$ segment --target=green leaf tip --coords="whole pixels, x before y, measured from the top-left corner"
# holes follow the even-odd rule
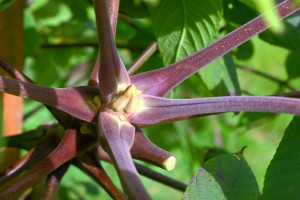
[[[171,156],[163,162],[163,164],[164,168],[168,171],[170,171],[174,169],[176,164],[176,158],[175,156]]]

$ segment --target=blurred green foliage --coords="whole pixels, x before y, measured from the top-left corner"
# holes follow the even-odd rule
[[[162,0],[156,7],[146,5],[149,1],[121,0],[116,40],[119,52],[128,67],[148,45],[157,40],[159,44],[159,49],[142,67],[139,72],[155,69],[176,61],[200,49],[258,15],[258,11],[245,0],[236,1],[232,0],[192,1],[185,1],[182,6],[179,1]],[[235,152],[247,145],[244,156],[257,179],[260,191],[262,190],[264,177],[268,165],[273,156],[284,131],[293,116],[252,113],[228,113],[219,115],[192,119],[170,124],[158,125],[143,129],[154,143],[176,155],[177,159],[177,166],[172,172],[166,172],[150,165],[146,165],[159,172],[182,181],[188,183],[194,173],[210,158],[217,155]],[[60,87],[72,82],[76,85],[85,85],[89,74],[97,56],[97,33],[92,1],[54,0],[40,0],[38,1],[28,1],[24,12],[25,50],[26,59],[24,72],[39,84],[55,87]],[[236,65],[244,65],[264,72],[286,82],[296,88],[300,87],[299,76],[299,24],[300,18],[299,14],[289,17],[284,24],[285,30],[281,33],[267,31],[236,49],[230,54],[216,61],[187,80],[173,90],[169,96],[173,98],[188,98],[235,94],[268,95],[290,91],[286,87],[278,83],[249,72],[237,69]],[[60,199],[110,199],[103,189],[75,168],[72,167],[63,179],[58,194]],[[145,178],[142,179],[154,199],[181,199],[182,193]],[[30,130],[45,122],[54,120],[45,108],[25,119],[24,130]],[[28,113],[38,106],[38,103],[25,100],[24,113]],[[114,180],[118,181],[117,175],[111,165],[103,165]],[[70,71],[80,69],[80,76],[77,81],[70,80]],[[77,68],[84,63],[89,67]]]
[[[14,0],[0,0],[0,12],[4,10],[10,6],[16,1]]]

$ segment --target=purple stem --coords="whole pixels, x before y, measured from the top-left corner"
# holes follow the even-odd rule
[[[120,0],[109,0],[109,15],[111,26],[112,32],[114,36],[116,35],[116,31],[118,16],[119,8],[119,4]]]
[[[33,185],[37,183],[44,177],[59,167],[73,158],[80,155],[92,147],[96,145],[98,139],[93,136],[89,135],[84,135],[77,131],[77,123],[75,120],[73,125],[72,123],[71,126],[75,126],[76,128],[67,129],[61,141],[55,149],[47,156],[43,159],[37,164],[26,172],[19,176],[11,179],[1,184],[0,185],[0,197],[3,199],[10,199],[28,188]]]
[[[87,152],[80,156],[74,159],[74,164],[78,167],[96,181],[102,186],[111,197],[112,199],[125,200],[125,198],[112,181],[106,173],[100,163],[97,153],[97,149],[93,149],[92,151]]]
[[[35,83],[32,80],[22,73],[9,64],[4,58],[0,57],[0,67],[4,69],[9,75],[20,81],[31,83]]]
[[[288,88],[293,91],[296,91],[296,88],[292,87],[294,86],[289,85],[287,81],[280,80],[280,79],[273,76],[269,74],[262,71],[257,70],[251,67],[246,66],[242,65],[237,65],[238,68],[245,71],[250,72],[257,75],[265,78],[275,82],[279,84],[280,86],[284,86]]]
[[[175,162],[174,165],[169,169],[167,168],[166,163],[167,160],[173,157],[175,161],[175,156],[161,148],[152,143],[139,128],[136,128],[134,143],[130,151],[133,158],[136,159],[148,162],[155,165],[168,170],[172,170],[175,165]]]
[[[138,173],[134,165],[132,158],[130,154],[130,150],[132,146],[134,141],[134,137],[135,129],[132,125],[126,122],[120,122],[114,115],[104,111],[99,113],[98,124],[99,124],[100,142],[105,151],[107,152],[112,160],[115,167],[120,177],[123,188],[129,199],[141,199],[146,200],[150,198],[141,181]]]
[[[150,44],[134,62],[128,69],[127,71],[129,75],[131,75],[135,73],[146,61],[150,58],[157,49],[157,44],[158,43],[154,42]]]
[[[147,95],[142,95],[142,99],[145,105],[143,109],[130,117],[131,123],[141,126],[149,125],[171,121],[175,121],[199,115],[208,115],[225,112],[238,112],[243,111],[258,112],[281,113],[286,113],[300,115],[300,99],[282,97],[268,96],[243,96],[223,97],[203,98],[180,100],[173,100]]]
[[[21,72],[14,68],[13,68],[7,61],[0,57],[0,67],[4,69],[8,74],[19,81],[35,84],[33,81]],[[47,106],[47,108],[60,123],[65,127],[67,127],[69,124],[71,120],[71,117],[67,114],[53,107]]]
[[[185,184],[169,177],[152,170],[142,165],[135,163],[135,165],[137,169],[140,174],[158,182],[166,185],[170,187],[184,192],[186,190],[187,186],[187,184]]]
[[[121,85],[125,87],[131,84],[130,79],[127,73],[126,69],[119,56],[115,44],[114,35],[112,31],[107,2],[107,0],[94,0],[94,4],[96,16],[96,19],[98,30],[99,43],[100,57],[101,62],[97,61],[99,65],[99,86],[101,98],[103,100],[106,102],[110,101],[113,95],[118,93]]]
[[[53,131],[52,133],[48,133],[33,149],[31,149],[29,153],[24,157],[11,169],[4,176],[0,178],[0,185],[18,176],[28,170],[29,170],[46,157],[51,151],[55,149],[55,147],[59,144],[58,139],[60,139]]]
[[[185,191],[187,185],[183,183],[171,178],[157,172],[153,171],[153,170],[139,164],[135,163],[134,163],[137,170],[140,174],[151,179],[164,184],[173,188],[180,189],[178,190]],[[111,163],[112,162],[110,158],[104,150],[99,146],[98,149],[98,154],[101,159],[102,160],[106,162]]]
[[[115,37],[116,32],[116,28],[118,15],[119,5],[119,0],[109,0],[109,5],[110,21],[112,29],[112,32]],[[98,73],[99,75],[100,57],[100,51],[98,55],[98,56],[90,78],[88,85],[91,86],[98,86],[99,84],[99,80]]]
[[[63,139],[56,149],[52,152],[43,160],[37,165],[25,173],[20,176],[6,182],[0,185],[0,196],[5,199],[11,198],[33,185],[37,183],[40,179],[48,174],[72,158],[76,155],[76,151],[75,146],[77,145],[67,145],[70,143],[76,143],[76,130],[67,130]]]
[[[140,90],[145,94],[163,97],[173,88],[191,75],[211,62],[222,56],[243,43],[252,38],[252,37],[269,28],[269,25],[264,22],[264,15],[261,15],[256,18],[230,33],[221,39],[215,42],[190,56],[180,61],[166,67],[160,69],[147,72],[136,75],[131,77],[132,83]],[[281,19],[282,19],[292,14],[300,9],[300,5],[296,6],[292,5],[291,0],[286,0],[276,6],[276,8]]]
[[[93,87],[85,87],[63,88],[51,88],[18,81],[0,76],[0,91],[25,98],[28,98],[40,102],[49,106],[54,107],[67,113],[79,119],[90,122],[94,120],[95,114],[97,109],[93,103],[93,99],[98,93],[97,88]]]
[[[46,183],[46,187],[43,196],[42,200],[54,200],[56,199],[56,195],[59,184],[64,175],[67,171],[69,167],[69,162],[66,163],[58,168],[59,169],[54,170],[51,174],[48,175]]]

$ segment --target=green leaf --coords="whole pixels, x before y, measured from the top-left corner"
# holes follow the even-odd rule
[[[60,24],[65,22],[69,22],[71,20],[72,14],[70,8],[62,1],[57,0],[54,0],[50,1],[43,1],[43,4],[39,3],[38,1],[34,1],[34,4],[37,4],[32,6],[35,8],[33,10],[33,14],[35,18],[40,26],[56,26]]]
[[[222,15],[222,0],[216,0],[212,1],[200,0],[196,1],[192,0],[164,0],[155,7],[149,6],[155,34],[158,40],[159,48],[162,54],[164,63],[169,64],[177,61],[193,53],[207,45],[213,41],[218,32]]]
[[[215,199],[242,200],[253,200],[259,198],[259,189],[255,178],[250,168],[241,153],[234,154],[221,155],[213,158],[207,161],[204,165],[204,167],[199,169],[193,177],[190,183],[183,196],[183,200]]]
[[[253,8],[248,6],[243,3],[236,0],[223,0],[224,13],[224,17],[226,21],[226,23],[232,23],[240,25],[244,24],[258,16],[258,12],[254,9]]]
[[[289,78],[296,78],[300,76],[300,70],[299,66],[300,60],[300,51],[293,51],[295,52],[291,52],[288,56],[285,65],[286,63],[286,68]]]
[[[155,34],[157,38],[159,49],[162,55],[163,62],[167,65],[175,62],[199,50],[218,38],[219,34],[218,33],[222,16],[222,1],[218,0],[211,1],[201,0],[196,1],[190,0],[180,1],[182,0],[163,0],[161,3],[155,6],[149,6]],[[230,60],[230,55],[229,57],[219,59],[210,66],[203,69],[199,72],[202,79],[208,88],[210,90],[214,90],[213,94],[223,95],[227,95],[230,93],[239,93],[239,86],[236,75],[235,67],[233,61],[226,62]]]
[[[236,68],[235,64],[232,58],[231,54],[228,54],[221,58],[210,64],[209,65],[198,72],[200,75],[206,86],[213,94],[218,96],[229,95],[240,95],[241,91],[237,75]]]
[[[69,7],[72,12],[73,16],[73,18],[80,20],[87,20],[88,15],[87,11],[88,3],[87,1],[80,1],[66,0],[65,2],[67,3]]]
[[[269,30],[268,30],[264,32],[259,35],[260,39],[261,39],[271,44],[289,49],[290,50],[294,50],[299,51],[300,49],[300,45],[299,47],[300,41],[300,36],[299,32],[300,22],[300,15],[293,15],[289,17],[284,21],[284,31],[281,33],[275,33]]]
[[[239,1],[248,6],[252,8],[257,10],[257,5],[255,4],[255,0],[239,0]]]
[[[12,5],[15,1],[16,0],[0,0],[0,12],[1,12]]]
[[[124,0],[120,1],[120,7],[119,9],[120,13],[127,15],[131,17],[138,18],[144,18],[149,17],[149,13],[147,9],[147,6],[145,2],[137,1],[127,0]]]
[[[300,193],[300,161],[299,157],[300,153],[300,136],[299,132],[300,126],[300,116],[295,116],[292,121],[287,128],[274,157],[269,166],[265,178],[263,192],[263,199],[266,200],[270,199],[273,200],[279,199],[290,200],[299,199]]]
[[[41,37],[36,28],[37,26],[37,24],[30,10],[26,9],[25,8],[24,15],[24,33],[25,37],[24,44],[24,52],[25,56],[36,55],[40,50],[41,41]]]

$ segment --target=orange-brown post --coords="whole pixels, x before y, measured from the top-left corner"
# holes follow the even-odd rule
[[[12,6],[0,14],[0,56],[5,58],[9,63],[21,70],[23,66],[24,55],[23,54],[23,0],[17,0]],[[21,98],[6,94],[2,94],[3,114],[3,120],[1,129],[5,135],[11,135],[22,132],[22,100]],[[19,157],[19,152],[17,149],[13,149],[9,149],[1,150],[0,165],[0,169],[4,169],[17,161]]]

